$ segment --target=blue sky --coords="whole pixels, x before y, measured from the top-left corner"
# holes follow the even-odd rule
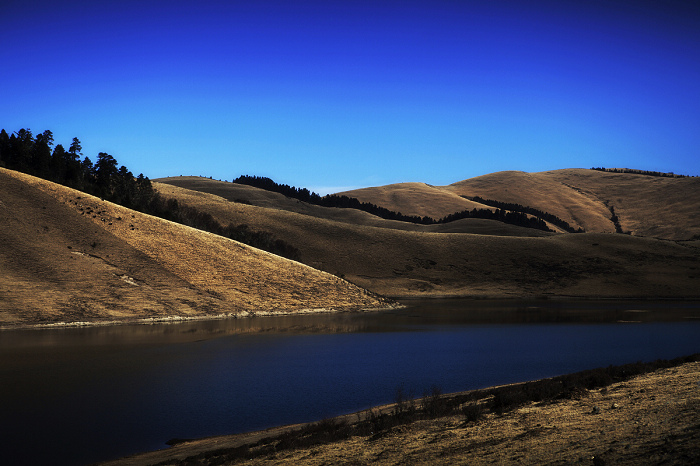
[[[0,127],[10,131],[29,127],[35,134],[49,128],[66,148],[75,135],[82,141],[83,153],[94,161],[98,152],[108,152],[134,172],[151,177],[200,175],[229,180],[242,174],[259,175],[322,192],[408,181],[442,185],[500,170],[539,171],[572,167],[625,167],[700,175],[700,3],[687,1],[453,1],[203,1],[5,1],[0,6]]]

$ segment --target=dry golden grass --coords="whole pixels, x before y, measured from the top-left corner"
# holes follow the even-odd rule
[[[567,169],[540,173],[542,177],[550,178],[581,193],[589,198],[613,207],[620,220],[623,231],[636,235],[678,240],[684,240],[700,235],[700,178],[669,178],[630,174],[622,174],[576,169]]]
[[[489,207],[469,200],[445,189],[421,183],[412,182],[388,185],[384,186],[347,191],[338,194],[357,198],[362,201],[372,203],[406,215],[427,216],[435,219],[439,219],[453,213],[476,208],[492,209]]]
[[[415,215],[440,217],[458,210],[460,196],[474,196],[532,207],[555,215],[576,228],[581,227],[588,232],[600,233],[615,232],[615,226],[611,220],[610,207],[613,207],[620,220],[623,231],[639,236],[648,236],[676,240],[689,239],[700,234],[700,178],[670,178],[622,173],[612,173],[583,169],[566,169],[536,173],[513,171],[498,172],[473,178],[436,188],[415,182],[356,190],[348,193],[362,201],[378,204],[392,210],[408,210]],[[419,202],[421,198],[430,199],[429,203]]]
[[[1,169],[0,196],[0,238],[4,246],[0,253],[0,326],[11,326],[38,323],[113,321],[152,317],[193,317],[295,312],[318,310],[353,310],[387,306],[382,299],[337,277],[221,237],[136,212],[62,186],[19,173]]]
[[[228,201],[234,202],[241,208],[245,205],[295,213],[318,218],[356,225],[374,226],[384,228],[417,231],[425,230],[410,223],[385,220],[365,212],[353,209],[327,208],[306,203],[285,196],[281,194],[245,185],[191,176],[156,179],[154,185],[163,194],[194,198],[194,202],[209,202],[207,197],[199,194],[210,194]],[[491,233],[497,231],[502,235],[541,235],[531,230],[493,222],[478,221],[456,222],[449,225],[433,225],[430,230],[457,230],[457,232]],[[477,204],[457,196],[447,195],[451,198],[461,199],[459,206]],[[449,209],[449,213],[456,212]]]
[[[302,261],[316,268],[340,275],[361,286],[384,295],[396,297],[437,296],[521,297],[526,296],[647,297],[696,297],[700,295],[700,283],[698,242],[679,243],[615,234],[548,234],[492,221],[472,219],[445,225],[424,226],[384,220],[357,211],[316,207],[313,212],[304,213],[227,201],[224,197],[160,183],[155,183],[160,192],[211,213],[223,224],[247,224],[251,229],[268,231],[299,249]],[[227,182],[216,187],[220,194],[226,194]],[[353,215],[354,221],[339,219],[341,215]],[[481,225],[481,234],[464,233],[477,231],[475,225]]]
[[[541,296],[687,298],[700,296],[700,241],[677,242],[615,234],[551,234],[485,220],[469,219],[444,225],[425,226],[385,220],[354,210],[313,206],[247,186],[190,177],[175,179],[200,191],[159,183],[154,184],[162,193],[210,213],[223,224],[247,224],[251,229],[266,231],[299,249],[304,266],[223,238],[135,212],[64,187],[4,169],[0,189],[0,237],[4,246],[0,255],[0,326],[40,323],[114,321],[151,317],[192,317],[269,312],[300,312],[306,309],[353,309],[386,305],[377,296],[362,289],[393,297],[439,297],[444,296],[511,297]],[[585,170],[562,170],[531,175],[514,172],[496,174],[515,187],[515,178],[529,178],[530,199],[536,199],[534,185],[556,186],[577,200],[577,219],[584,219],[586,201],[597,207],[589,190],[611,198],[625,228],[632,228],[630,212],[644,210],[614,191],[628,189],[605,179],[622,176]],[[637,189],[670,199],[694,199],[696,179],[643,178]],[[678,214],[666,213],[669,224],[663,226],[664,234],[681,236],[681,231],[693,232],[691,223],[698,216],[677,206]],[[500,199],[545,208],[524,198]],[[416,195],[437,188],[416,184]],[[639,220],[640,228],[652,229],[650,220]],[[473,189],[463,183],[451,186],[453,190]],[[487,185],[482,176],[472,183]],[[673,186],[681,186],[679,194],[673,194]],[[335,276],[342,276],[358,286],[354,286]],[[499,197],[479,191],[483,197]],[[538,194],[541,203],[549,197]]]

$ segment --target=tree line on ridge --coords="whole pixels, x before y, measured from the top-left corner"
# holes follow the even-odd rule
[[[301,201],[325,207],[350,208],[361,210],[384,219],[401,221],[426,225],[449,223],[460,219],[473,218],[488,219],[510,224],[552,232],[544,220],[556,220],[550,223],[560,226],[565,225],[569,228],[565,231],[579,232],[575,230],[564,221],[550,214],[514,204],[499,203],[495,201],[488,201],[499,205],[493,205],[498,208],[494,211],[489,209],[479,209],[465,210],[451,214],[439,219],[435,219],[428,216],[417,216],[405,215],[368,202],[362,202],[356,198],[334,194],[321,196],[304,188],[298,188],[284,184],[279,184],[266,177],[243,175],[233,180],[234,183],[243,184],[279,193]],[[491,205],[487,202],[482,203]]]
[[[87,155],[82,159],[81,141],[74,137],[67,151],[61,143],[55,146],[52,132],[47,130],[34,136],[30,130],[23,128],[9,136],[5,129],[0,130],[0,166],[61,184],[131,209],[223,236],[275,254],[295,260],[300,260],[300,250],[267,232],[251,230],[247,225],[222,225],[210,214],[161,195],[153,188],[149,178],[140,173],[137,177],[123,165],[119,167],[117,161],[112,155],[102,152],[98,154],[94,164]]]
[[[221,225],[211,214],[162,196],[153,188],[149,179],[142,174],[136,176],[123,165],[119,166],[116,159],[108,153],[99,152],[94,163],[88,156],[83,156],[81,142],[77,137],[73,138],[67,150],[62,144],[54,144],[53,132],[46,130],[34,136],[31,130],[23,128],[9,135],[5,129],[0,130],[0,166],[32,175],[76,189],[128,208],[224,236],[291,259],[300,260],[300,251],[284,241],[276,238],[269,232],[251,230],[247,225]],[[381,218],[427,225],[447,223],[462,219],[473,218],[496,220],[505,223],[552,232],[545,220],[569,232],[582,232],[582,229],[575,230],[564,221],[548,213],[524,206],[479,198],[471,199],[497,208],[464,210],[436,219],[426,216],[411,216],[347,196],[334,194],[321,196],[307,189],[276,183],[271,178],[243,175],[232,181],[268,190],[308,203],[325,207],[350,208],[361,210]]]
[[[681,178],[693,177],[689,175],[676,174],[672,172],[664,173],[666,172],[651,171],[635,169],[623,168],[614,168],[596,167],[592,167],[591,170],[607,172],[612,173],[621,173],[638,174],[643,175],[660,177]]]
[[[473,201],[486,205],[515,212],[527,213],[533,215],[557,226],[570,233],[581,233],[585,231],[580,227],[576,229],[570,226],[567,222],[552,214],[527,206],[523,206],[516,203],[507,203],[489,199],[485,199],[478,196],[468,198],[470,197],[462,196]]]

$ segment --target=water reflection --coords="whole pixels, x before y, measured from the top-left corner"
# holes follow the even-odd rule
[[[559,300],[493,300],[435,299],[431,300],[402,300],[406,308],[376,312],[330,313],[304,315],[270,316],[234,319],[201,320],[170,323],[117,325],[73,328],[17,330],[2,332],[0,350],[35,347],[96,346],[169,344],[191,342],[236,334],[279,333],[301,334],[308,333],[333,333],[386,332],[420,330],[437,326],[504,324],[678,322],[700,320],[700,303],[691,301],[624,301],[602,300],[571,301]]]
[[[402,303],[408,306],[407,313],[428,323],[437,325],[502,324],[578,323],[650,322],[679,322],[700,319],[700,303],[693,301],[670,301],[666,302],[650,301],[584,300],[573,301],[563,300],[480,300],[446,299],[444,300],[404,300]]]
[[[676,357],[700,351],[700,303],[677,302],[433,300],[404,302],[406,308],[383,312],[285,316],[162,324],[0,332],[0,437],[4,442],[0,458],[20,458],[29,464],[83,464],[165,446],[163,442],[174,437],[197,437],[259,429],[281,424],[314,420],[390,402],[398,385],[417,395],[435,383],[447,392],[533,379],[612,364]]]

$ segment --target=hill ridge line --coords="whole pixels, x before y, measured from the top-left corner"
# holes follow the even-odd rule
[[[4,289],[3,282],[9,285],[9,297],[0,304],[0,325],[4,327],[65,322],[132,321],[144,318],[174,318],[262,315],[371,309],[390,308],[393,303],[327,272],[216,235],[135,211],[84,193],[24,174],[0,169],[0,176],[8,176],[49,197],[86,224],[77,224],[68,219],[49,228],[47,240],[24,234],[19,240],[18,233],[4,230],[0,233],[30,246],[36,241],[43,241],[43,262],[52,267],[43,273],[53,274],[52,269],[66,269],[67,276],[77,280],[71,283],[58,275],[55,279],[67,284],[59,290],[52,287],[52,281],[37,282],[26,269],[20,268],[10,276],[0,274],[0,289]],[[51,237],[62,237],[64,229],[84,229],[82,225],[91,225],[85,235],[85,245],[77,249],[71,243],[53,246]],[[90,254],[105,266],[77,260],[76,251]],[[48,308],[23,291],[28,287],[37,288],[36,298],[51,304]],[[122,274],[135,278],[142,286],[135,287],[121,279]],[[63,214],[47,203],[51,216]],[[17,227],[34,229],[20,218]],[[0,265],[6,255],[16,253],[0,251]],[[25,302],[27,306],[12,306],[11,302]],[[168,282],[169,275],[183,282]],[[145,273],[146,269],[155,272],[155,277]],[[13,289],[10,283],[22,284]]]

